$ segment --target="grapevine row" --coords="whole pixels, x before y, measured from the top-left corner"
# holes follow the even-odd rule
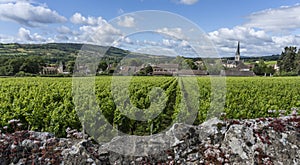
[[[97,77],[95,81],[95,101],[92,96],[87,97],[84,95],[78,97],[82,104],[78,107],[75,105],[71,78],[0,78],[0,127],[4,127],[10,119],[18,119],[23,123],[23,127],[31,130],[52,132],[59,136],[65,136],[65,128],[70,127],[76,129],[82,129],[82,120],[86,122],[85,127],[94,133],[101,132],[101,130],[107,129],[109,125],[114,129],[127,134],[146,135],[158,133],[166,129],[174,123],[183,121],[188,123],[194,121],[194,124],[198,124],[206,120],[209,116],[218,115],[220,109],[226,114],[227,118],[254,118],[272,116],[278,116],[281,110],[286,110],[286,114],[290,114],[291,108],[300,107],[300,78],[296,77],[272,78],[264,78],[260,77],[250,78],[226,78],[226,90],[220,88],[214,99],[218,101],[222,101],[222,96],[226,95],[223,107],[211,105],[212,99],[212,90],[217,90],[212,88],[212,79],[208,77],[131,77]],[[88,93],[90,89],[86,89],[81,92],[83,94]],[[276,110],[273,114],[268,113],[269,110]],[[100,122],[104,117],[107,124]],[[97,107],[97,109],[92,109],[89,107]],[[81,108],[88,111],[80,111]]]

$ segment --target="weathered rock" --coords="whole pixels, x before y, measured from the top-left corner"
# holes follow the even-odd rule
[[[160,163],[171,164],[185,164],[189,165],[198,164],[281,164],[300,164],[300,116],[287,116],[289,117],[258,119],[221,121],[215,118],[208,121],[198,126],[194,126],[183,124],[175,124],[167,131],[160,134],[147,137],[130,136],[123,136],[117,137],[108,143],[100,145],[88,140],[69,138],[55,138],[53,134],[27,131],[8,134],[0,134],[0,165],[16,164],[20,165],[27,164],[88,164],[92,165],[105,164],[156,164]]]
[[[96,147],[90,142],[92,141],[83,140],[79,142],[74,144],[71,148],[64,149],[61,153],[62,157],[62,164],[66,165],[81,164],[83,165],[88,164],[92,165],[93,164],[100,164],[100,160],[96,159],[93,155],[94,154],[89,152],[91,151],[87,151],[92,147]]]
[[[31,137],[36,139],[43,140],[41,141],[49,139],[54,137],[54,134],[46,132],[39,132],[29,131]]]

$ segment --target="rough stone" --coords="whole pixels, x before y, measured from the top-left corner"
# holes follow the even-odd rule
[[[150,136],[147,138],[123,136],[114,138],[111,142],[103,144],[96,144],[90,139],[56,138],[52,133],[34,132],[31,131],[23,137],[12,137],[17,135],[21,135],[21,132],[13,134],[0,134],[0,165],[46,164],[86,164],[90,165],[107,164],[191,164],[279,164],[300,164],[300,116],[287,116],[287,117],[259,119],[237,120],[230,120],[222,121],[215,118],[197,126],[193,126],[179,123],[174,124],[169,130],[158,135]]]

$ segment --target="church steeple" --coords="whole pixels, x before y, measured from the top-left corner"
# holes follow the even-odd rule
[[[240,42],[238,41],[237,51],[236,52],[235,57],[235,61],[240,61]]]

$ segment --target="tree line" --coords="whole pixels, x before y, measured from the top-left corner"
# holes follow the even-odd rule
[[[260,58],[259,62],[254,64],[253,71],[256,75],[273,75],[275,74],[279,76],[293,76],[300,75],[300,49],[297,49],[297,47],[292,46],[289,46],[285,47],[281,54],[278,57],[276,66],[279,67],[279,72],[276,72],[274,66],[266,64],[266,63],[263,58]],[[276,57],[278,56],[274,56],[272,57]]]
[[[297,47],[291,46],[289,47],[285,47],[283,52],[282,52],[280,57],[277,63],[280,68],[280,75],[300,75],[300,49],[297,49]]]

